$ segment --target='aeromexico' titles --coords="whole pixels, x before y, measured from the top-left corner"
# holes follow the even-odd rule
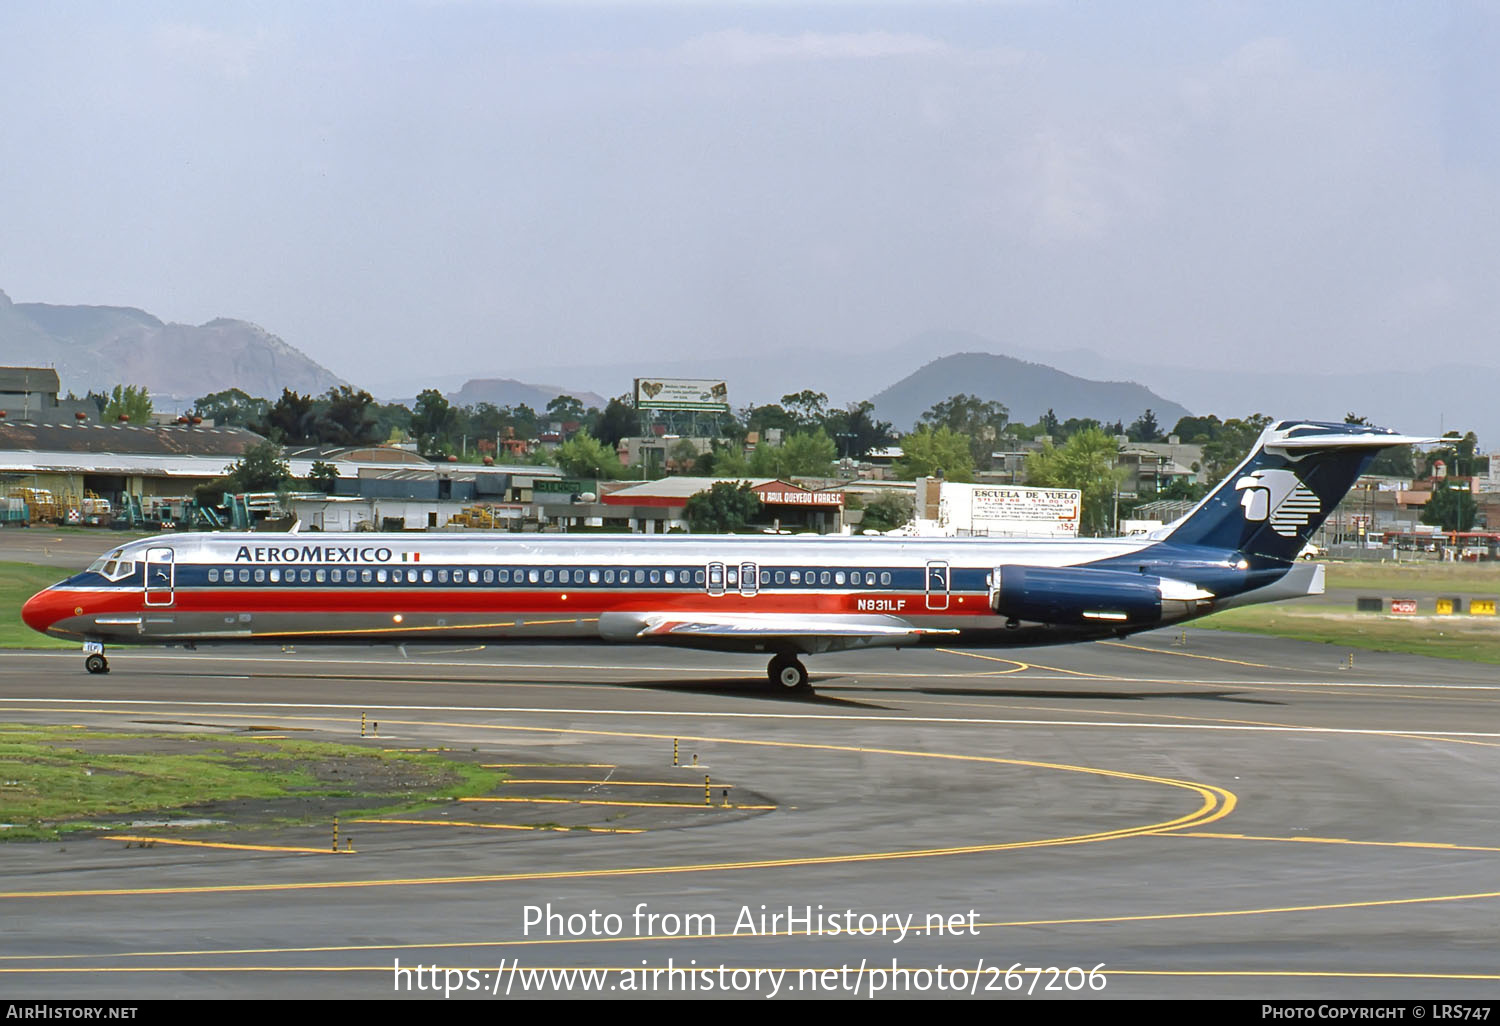
[[[375,563],[392,562],[393,552],[389,547],[359,546],[303,545],[299,546],[240,546],[235,557],[235,562],[270,563]]]

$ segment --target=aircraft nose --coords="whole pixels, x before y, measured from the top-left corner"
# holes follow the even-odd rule
[[[46,589],[34,595],[22,605],[21,616],[24,623],[36,631],[44,633],[65,614],[63,608],[67,600],[52,589]]]

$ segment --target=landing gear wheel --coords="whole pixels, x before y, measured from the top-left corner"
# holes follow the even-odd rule
[[[109,672],[108,662],[104,656],[96,653],[86,657],[85,666],[88,672],[92,674],[104,674]]]
[[[768,676],[773,686],[778,690],[790,692],[810,692],[809,677],[805,667],[796,657],[780,655],[771,660],[768,670]]]

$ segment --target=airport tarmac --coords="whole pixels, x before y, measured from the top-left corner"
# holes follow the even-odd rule
[[[1055,649],[875,651],[809,658],[818,696],[804,701],[768,691],[761,658],[642,648],[333,649],[111,650],[111,675],[87,676],[78,653],[7,652],[0,656],[0,722],[88,724],[130,730],[297,730],[312,738],[358,742],[362,714],[380,727],[370,746],[445,747],[509,768],[508,801],[446,806],[417,821],[342,824],[357,853],[332,855],[325,831],[135,830],[154,846],[95,837],[0,846],[0,992],[10,998],[323,997],[452,996],[836,996],[1372,998],[1479,998],[1500,995],[1495,922],[1500,911],[1500,683],[1493,667],[1397,655],[1349,654],[1326,646],[1187,629]],[[549,822],[598,830],[505,829]],[[541,970],[603,969],[566,978]],[[702,776],[718,782],[702,807]]]

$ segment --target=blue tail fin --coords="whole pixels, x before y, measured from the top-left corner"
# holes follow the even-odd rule
[[[1395,445],[1423,443],[1434,439],[1405,436],[1382,428],[1361,425],[1281,420],[1266,429],[1245,461],[1166,534],[1170,542],[1241,551],[1244,555],[1286,562],[1293,560],[1311,536],[1341,500],[1380,449]]]

